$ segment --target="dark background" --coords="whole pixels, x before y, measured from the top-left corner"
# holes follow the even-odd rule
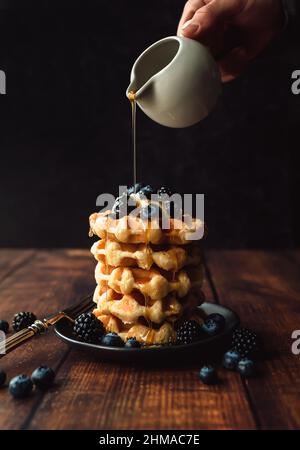
[[[88,229],[88,215],[95,210],[96,196],[103,192],[117,193],[118,185],[132,183],[132,168],[130,105],[125,96],[132,64],[141,51],[158,39],[175,33],[184,0],[157,0],[141,1],[108,0],[85,3],[95,8],[46,8],[51,2],[40,2],[44,9],[18,8],[0,11],[0,69],[5,70],[7,78],[7,95],[0,96],[0,147],[1,151],[0,174],[0,246],[42,247],[55,246],[89,246]],[[299,124],[300,98],[291,94],[291,72],[300,68],[299,42],[286,32],[252,64],[241,78],[225,86],[220,104],[208,118],[192,128],[177,130],[165,128],[153,122],[140,112],[138,116],[138,139],[140,180],[155,185],[169,185],[178,191],[204,193],[206,221],[209,229],[207,245],[211,247],[291,247],[299,245],[299,150],[297,142]]]

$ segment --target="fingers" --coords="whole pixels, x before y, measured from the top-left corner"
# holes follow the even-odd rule
[[[186,37],[197,39],[213,30],[219,22],[229,18],[240,13],[245,6],[246,2],[245,0],[203,0],[203,5],[198,8],[191,17],[187,14],[183,17],[187,19],[181,27],[181,34]],[[187,13],[192,10],[188,8]]]
[[[185,5],[182,15],[181,19],[180,19],[177,31],[177,35],[182,35],[181,31],[182,27],[188,20],[192,19],[192,18],[197,10],[205,4],[203,0],[189,0]]]
[[[248,48],[244,47],[236,47],[235,49],[231,50],[228,54],[218,61],[218,63],[221,75],[222,82],[228,82],[238,77],[244,70],[247,66],[250,61],[256,56],[256,52],[255,52]]]

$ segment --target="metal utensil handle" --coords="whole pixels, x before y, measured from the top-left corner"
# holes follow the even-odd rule
[[[37,334],[40,334],[44,332],[48,329],[48,325],[40,320],[36,320],[32,325],[18,332],[11,336],[7,339],[3,340],[0,344],[0,358],[1,358],[13,350],[18,347],[26,341]]]

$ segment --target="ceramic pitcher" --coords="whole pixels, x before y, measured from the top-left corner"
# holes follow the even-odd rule
[[[221,90],[220,74],[216,63],[206,47],[194,40],[183,37],[172,36],[163,39],[153,44],[140,55],[133,65],[131,73],[130,84],[127,90],[127,95],[133,91],[138,105],[150,118],[162,125],[175,128],[181,128],[191,126],[206,117],[214,107],[216,103]]]

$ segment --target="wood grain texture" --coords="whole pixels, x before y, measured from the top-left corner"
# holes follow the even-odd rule
[[[240,315],[245,325],[260,332],[265,342],[267,359],[260,366],[261,373],[259,377],[245,381],[245,387],[253,408],[253,414],[257,417],[258,427],[265,429],[295,429],[300,427],[300,356],[293,355],[291,351],[292,340],[291,335],[293,330],[300,329],[300,279],[299,275],[300,259],[300,252],[271,252],[226,251],[222,252],[211,252],[208,257],[209,265],[214,283],[221,303],[235,309]]]
[[[219,385],[210,387],[203,385],[197,378],[200,362],[184,367],[178,363],[178,367],[145,367],[111,364],[91,359],[82,352],[71,351],[52,334],[39,337],[1,360],[1,366],[7,371],[9,378],[19,373],[30,373],[36,366],[45,363],[57,369],[57,382],[52,389],[44,394],[35,393],[28,399],[20,402],[12,399],[5,388],[0,390],[0,429],[219,429],[300,428],[300,357],[291,354],[291,334],[294,329],[300,329],[299,317],[300,307],[300,281],[299,276],[300,252],[285,252],[277,253],[246,251],[212,251],[207,255],[208,275],[203,286],[208,301],[217,301],[234,309],[240,314],[244,325],[261,331],[266,341],[268,360],[261,364],[261,375],[255,379],[244,381],[235,373],[218,370],[222,381]],[[43,316],[77,300],[94,288],[93,272],[94,262],[88,251],[76,250],[59,250],[36,252],[6,250],[0,253],[0,318],[11,318],[16,311],[30,309],[39,316]]]
[[[0,317],[11,322],[13,314],[21,310],[33,311],[39,317],[43,317],[55,311],[68,304],[78,301],[80,297],[90,292],[93,282],[91,273],[93,266],[86,252],[65,250],[66,251],[46,251],[35,253],[25,264],[17,266],[15,271],[5,278],[0,285]],[[1,359],[1,366],[7,373],[9,379],[18,374],[23,373],[30,374],[38,365],[47,364],[57,369],[66,355],[67,347],[54,336],[52,329],[46,335],[38,337]],[[42,395],[36,391],[30,398],[23,401],[18,401],[11,398],[6,388],[1,388],[0,393],[0,429],[13,429],[26,428],[27,424],[41,400]],[[24,251],[17,252],[13,251],[10,256],[6,253],[2,256],[3,266],[6,257],[8,266],[13,263],[9,260],[19,256]]]
[[[164,367],[157,368],[120,365],[91,361],[81,353],[71,351],[58,373],[59,387],[56,391],[45,395],[29,425],[31,429],[189,429],[208,429],[255,428],[255,423],[240,379],[224,372],[222,384],[212,387],[204,386],[198,379],[200,364],[168,368]],[[206,296],[209,301],[214,301],[209,285],[206,279],[204,286]]]

